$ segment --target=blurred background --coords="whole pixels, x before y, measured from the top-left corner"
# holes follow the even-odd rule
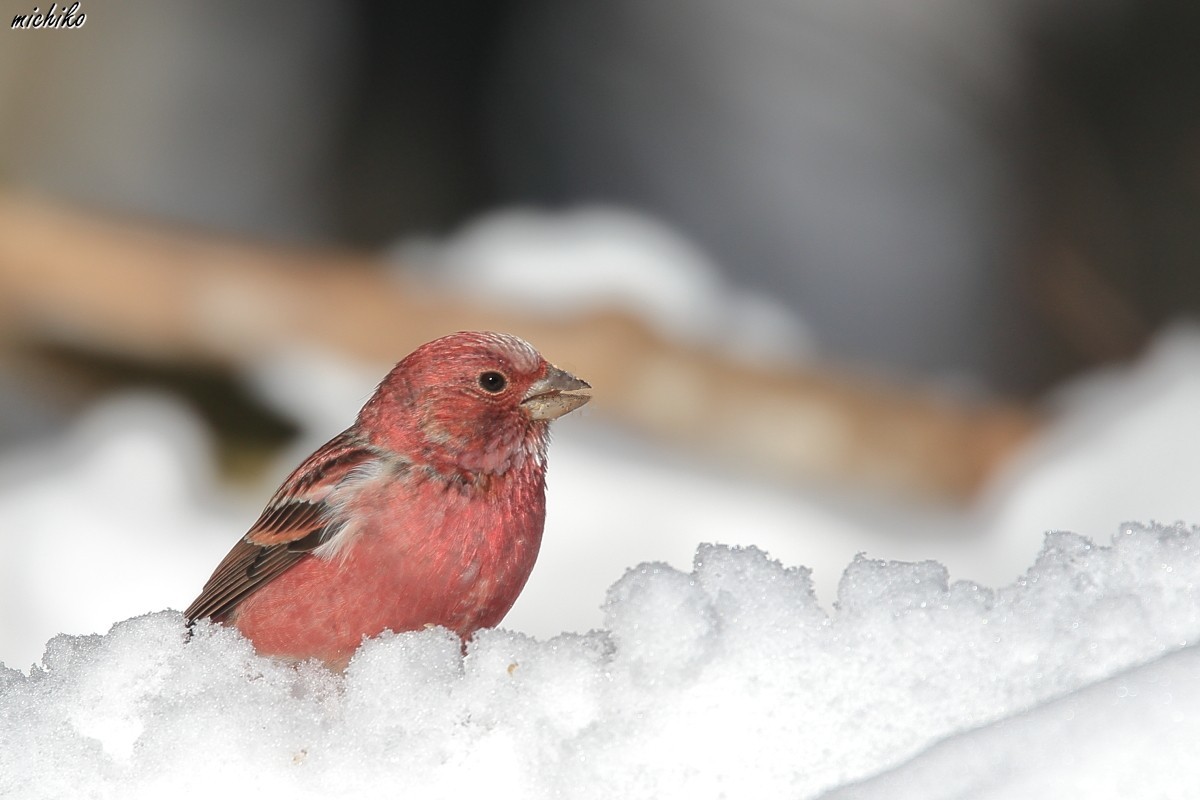
[[[597,387],[587,414],[562,421],[551,459],[551,507],[543,560],[507,624],[542,636],[599,624],[604,588],[641,559],[687,564],[699,540],[761,546],[790,565],[812,566],[818,595],[832,603],[841,569],[854,554],[944,560],[956,577],[1005,582],[1030,563],[1045,530],[1069,528],[1104,541],[1128,520],[1200,520],[1200,339],[1189,323],[1200,301],[1200,5],[1174,0],[814,3],[807,0],[380,3],[80,2],[70,27],[33,27],[33,5],[0,0],[0,661],[26,667],[54,633],[101,631],[126,616],[186,604],[292,465],[347,424],[387,367],[421,342],[460,328],[510,329]]]

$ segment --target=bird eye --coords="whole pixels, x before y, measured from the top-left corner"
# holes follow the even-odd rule
[[[494,371],[488,371],[481,374],[477,380],[481,388],[490,393],[498,393],[503,391],[507,385],[507,379],[502,373]]]

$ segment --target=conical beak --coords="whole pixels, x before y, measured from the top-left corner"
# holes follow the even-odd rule
[[[546,375],[530,386],[521,404],[533,420],[551,420],[562,416],[587,403],[591,399],[590,384],[552,365],[548,365]]]

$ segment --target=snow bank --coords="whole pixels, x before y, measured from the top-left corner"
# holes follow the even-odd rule
[[[678,231],[645,214],[608,206],[585,206],[562,212],[510,208],[489,212],[446,240],[408,240],[394,249],[407,270],[418,264],[427,278],[486,301],[529,306],[540,313],[577,314],[623,308],[673,336],[689,338],[717,350],[727,350],[744,359],[769,362],[801,359],[813,350],[811,334],[793,310],[778,297],[733,286],[707,254]]]
[[[143,393],[120,396],[98,404],[61,435],[0,453],[0,523],[4,552],[0,560],[0,663],[24,667],[33,662],[52,633],[103,631],[115,621],[158,608],[183,607],[239,533],[262,505],[262,496],[253,499],[256,506],[240,504],[216,491],[211,444],[201,422],[180,401],[165,395]]]
[[[844,573],[832,615],[816,603],[807,569],[783,567],[755,549],[701,546],[691,573],[649,563],[628,571],[607,593],[603,629],[541,641],[505,630],[483,632],[464,658],[454,637],[440,630],[385,636],[364,644],[343,677],[311,664],[292,667],[260,658],[234,630],[203,624],[188,642],[179,613],[164,612],[120,622],[106,636],[58,636],[49,643],[41,669],[0,671],[0,796],[41,797],[281,796],[548,797],[809,797],[899,764],[941,738],[1068,694],[1037,712],[940,746],[972,749],[980,738],[1007,775],[1023,739],[1052,742],[1075,708],[1086,730],[1114,729],[1104,741],[1147,752],[1200,718],[1200,680],[1193,648],[1112,683],[1073,691],[1192,644],[1200,637],[1200,529],[1128,527],[1106,548],[1069,534],[1051,535],[1036,563],[1018,582],[995,591],[948,579],[940,564],[855,560]],[[1069,750],[1082,767],[1047,754],[1013,768],[1026,789],[1035,778],[1026,769],[1052,769],[1059,787],[1092,786],[1091,765],[1107,751]],[[964,767],[954,752],[900,774],[905,786],[938,787]],[[1200,765],[1185,758],[1165,780],[1178,787],[1200,778]]]
[[[1200,781],[1200,767],[1195,756],[1200,734],[1200,649],[1193,646],[1015,717],[944,741],[904,766],[873,779],[826,795],[826,800],[937,800],[953,798],[1106,798],[1193,798]]]

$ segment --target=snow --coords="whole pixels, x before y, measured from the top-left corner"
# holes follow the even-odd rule
[[[799,358],[812,350],[811,333],[778,297],[742,289],[727,282],[716,264],[695,244],[677,231],[644,214],[599,204],[555,212],[513,208],[491,211],[445,241],[410,240],[395,250],[406,270],[418,264],[426,277],[482,299],[527,305],[559,315],[626,309],[668,334],[694,339],[713,349],[730,351],[743,358],[762,361]]]
[[[0,454],[0,518],[3,522],[5,557],[0,560],[0,662],[24,667],[37,659],[47,638],[57,631],[105,631],[114,621],[170,605],[180,607],[186,587],[202,583],[217,562],[201,563],[199,558],[220,558],[219,547],[204,549],[204,543],[224,540],[247,516],[231,498],[221,498],[214,489],[212,456],[202,425],[177,401],[162,395],[136,394],[101,402],[56,440],[39,441]]]
[[[179,613],[291,466],[348,422],[384,370],[313,352],[284,353],[250,371],[246,383],[306,431],[257,488],[237,493],[219,483],[206,431],[187,408],[165,395],[130,394],[108,398],[55,437],[0,453],[0,517],[8,534],[0,567],[0,689],[0,797],[464,797],[820,797],[1188,797],[1200,782],[1200,766],[1189,749],[1199,738],[1200,522],[1200,331],[1184,326],[1168,332],[1138,363],[1080,382],[1059,398],[1054,421],[973,508],[955,512],[856,502],[747,480],[631,439],[585,409],[558,422],[551,448],[547,529],[538,567],[502,629],[480,633],[464,657],[455,638],[440,630],[385,635],[364,644],[344,675],[263,659],[233,630],[201,623],[189,638]],[[497,297],[531,281],[524,257],[614,265],[610,297],[634,297],[682,336],[722,292],[700,257],[647,224],[593,212],[567,219],[565,233],[528,214],[497,218],[464,235],[457,254]],[[549,290],[557,307],[581,310],[599,286],[567,274]],[[657,260],[679,267],[665,277],[628,279]],[[626,251],[604,244],[604,228],[628,232]],[[717,329],[741,325],[728,308]]]
[[[949,770],[963,786],[988,788],[990,796],[1025,797],[1032,783],[1021,755],[1031,747],[1062,789],[1100,786],[1090,764],[1122,779],[1136,797],[1148,786],[1171,786],[1200,776],[1193,758],[1154,784],[1138,783],[1140,754],[1159,765],[1183,744],[1163,745],[1160,736],[1193,733],[1200,715],[1200,681],[1194,644],[1200,634],[1200,529],[1158,528],[1126,529],[1106,548],[1069,533],[1052,535],[1036,564],[1017,581],[996,591],[949,579],[940,565],[855,559],[842,578],[836,610],[826,613],[813,595],[807,569],[785,567],[754,548],[701,545],[690,573],[660,563],[633,567],[609,589],[602,629],[540,640],[502,629],[481,634],[464,659],[455,636],[441,629],[385,636],[366,642],[342,677],[311,663],[293,667],[259,657],[234,630],[202,623],[189,641],[180,613],[168,610],[117,623],[106,636],[58,636],[50,641],[40,669],[0,672],[0,794],[31,798],[67,796],[83,785],[96,797],[331,796],[668,797],[773,796],[810,797],[897,764],[945,737],[1030,707],[1030,713],[937,745],[899,773],[898,786],[949,791],[940,777]],[[1046,749],[1065,728],[1083,732],[1067,754]],[[1094,682],[1141,663],[1149,665],[1099,685]]]
[[[872,779],[825,795],[828,800],[868,800],[872,798],[937,800],[941,798],[1194,797],[1200,774],[1194,747],[1200,736],[1200,649],[1192,646],[1024,713],[941,742],[903,766]]]
[[[1195,742],[1200,740],[1200,717],[1194,713],[1200,706],[1200,651],[1193,646],[1017,716],[943,741],[899,769],[826,795],[827,800],[991,798],[1189,798],[1200,784],[1200,771],[1195,764]]]

